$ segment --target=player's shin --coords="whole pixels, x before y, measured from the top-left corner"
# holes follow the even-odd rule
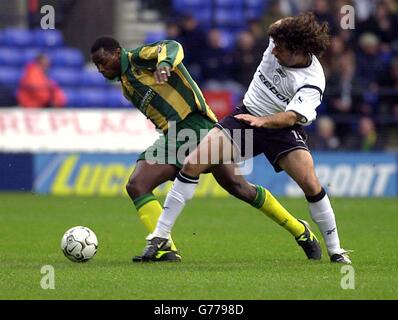
[[[152,234],[153,237],[168,238],[174,225],[174,224],[184,207],[186,202],[192,198],[199,180],[199,177],[190,177],[184,174],[180,171],[175,180],[171,189],[167,195],[162,213],[159,219],[155,230]]]
[[[321,191],[318,195],[312,196],[306,196],[308,203],[311,216],[313,220],[318,226],[321,232],[328,250],[329,255],[340,253],[344,251],[340,246],[340,242],[337,230],[334,211],[333,210],[329,199],[323,187]]]
[[[257,193],[255,200],[252,202],[252,206],[257,208],[269,217],[288,231],[295,237],[301,236],[305,230],[305,226],[301,223],[284,208],[273,196],[269,191],[261,186],[256,185]]]
[[[138,212],[139,217],[141,221],[149,232],[153,232],[155,230],[157,222],[162,212],[162,208],[159,202],[154,195],[150,193],[134,199],[134,203]],[[176,251],[178,250],[171,239],[171,250]]]

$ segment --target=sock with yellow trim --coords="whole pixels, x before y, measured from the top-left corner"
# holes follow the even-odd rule
[[[158,219],[162,212],[162,207],[159,202],[151,192],[150,194],[146,194],[137,198],[133,200],[135,206],[138,212],[139,217],[141,221],[149,232],[151,233],[155,230],[157,223]],[[171,250],[178,251],[172,239],[170,237],[171,245]]]
[[[287,230],[295,237],[297,237],[304,233],[305,229],[304,225],[300,222],[285,209],[273,196],[269,191],[261,186],[256,185],[257,194],[254,200],[251,204],[254,207],[258,209],[269,217]]]

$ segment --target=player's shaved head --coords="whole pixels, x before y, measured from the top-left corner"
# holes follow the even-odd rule
[[[96,39],[92,45],[91,50],[91,54],[95,53],[96,52],[102,48],[103,49],[108,52],[115,52],[118,48],[122,48],[121,47],[119,43],[116,39],[111,36],[104,35],[106,36],[101,36]]]
[[[99,72],[106,78],[111,80],[120,75],[121,58],[120,60],[121,46],[117,40],[110,36],[101,36],[96,39],[93,44],[91,48],[91,58],[93,62],[97,67]]]

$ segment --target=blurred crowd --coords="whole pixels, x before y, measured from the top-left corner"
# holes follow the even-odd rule
[[[188,13],[176,19],[166,21],[166,37],[178,40],[185,48],[185,63],[192,74],[204,89],[222,89],[231,90],[241,97],[247,88],[268,44],[267,31],[269,25],[280,18],[309,10],[313,11],[319,21],[328,23],[331,36],[331,44],[329,49],[320,59],[324,67],[327,83],[322,105],[318,108],[319,120],[315,122],[309,143],[317,149],[325,150],[344,149],[378,150],[396,144],[398,116],[398,0],[354,0],[350,1],[306,0],[270,0],[262,16],[255,19],[248,19],[245,28],[237,31],[232,40],[225,36],[224,30],[218,27],[203,28],[194,15]],[[342,29],[340,22],[346,12],[342,13],[341,8],[345,5],[351,5],[355,10],[354,29]]]
[[[236,0],[236,3],[249,2],[253,5],[261,5],[262,10],[254,8],[250,15],[241,20],[236,18],[243,17],[240,11],[226,11],[215,20],[213,15],[202,16],[208,12],[184,10],[190,2],[203,9],[207,5],[222,4],[229,10],[228,5],[234,0],[166,0],[162,1],[146,0],[142,2],[142,8],[157,9],[164,20],[165,29],[162,38],[178,40],[183,46],[185,55],[184,64],[203,90],[232,92],[238,105],[246,91],[268,45],[267,29],[275,20],[307,11],[313,11],[319,22],[328,22],[331,38],[331,46],[320,59],[324,67],[326,78],[326,88],[322,103],[318,108],[318,119],[308,129],[310,133],[309,145],[316,150],[398,150],[398,0]],[[62,41],[54,42],[50,36],[45,44],[50,55],[42,54],[23,68],[21,78],[18,78],[19,87],[15,98],[20,106],[31,107],[94,107],[102,104],[106,107],[125,107],[129,104],[123,99],[118,88],[109,86],[100,75],[92,70],[83,70],[83,56],[77,49],[62,48]],[[342,29],[341,22],[347,12],[340,12],[346,4],[355,8],[354,29]],[[4,61],[20,65],[15,51],[3,50]],[[0,80],[9,82],[11,74],[7,65],[0,75]],[[48,72],[49,65],[54,62],[56,66]],[[46,90],[36,90],[40,84]],[[48,31],[37,35],[49,36]],[[239,13],[235,18],[228,13]],[[147,39],[148,43],[160,39]],[[24,35],[29,39],[34,33]],[[228,21],[223,26],[219,21]],[[11,105],[2,101],[0,105]],[[54,29],[53,36],[58,35]]]

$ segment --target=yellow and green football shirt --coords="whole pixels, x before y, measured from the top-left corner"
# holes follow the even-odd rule
[[[122,48],[121,53],[121,75],[120,79],[122,86],[124,96],[130,101],[149,119],[154,123],[156,127],[164,132],[167,132],[169,120],[177,123],[185,119],[188,115],[197,110],[213,122],[218,120],[206,102],[202,93],[198,86],[192,78],[182,62],[184,55],[182,47],[179,43],[173,40],[165,40],[142,46],[130,51]],[[171,75],[166,83],[160,84],[156,83],[153,73],[158,66],[164,66],[166,65],[171,68]]]

